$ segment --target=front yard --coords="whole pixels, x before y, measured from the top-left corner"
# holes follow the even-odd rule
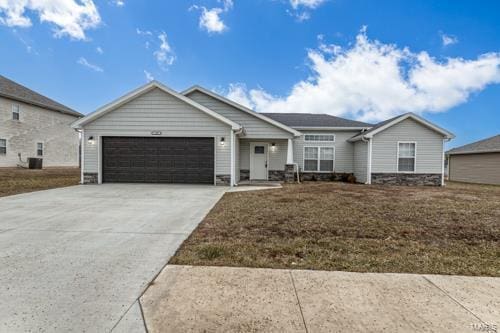
[[[79,184],[80,178],[80,168],[57,168],[38,170],[34,170],[15,168],[0,168],[0,197],[5,196],[54,188],[75,185]]]
[[[311,183],[287,185],[282,189],[260,191],[227,193],[186,241],[171,260],[170,264],[232,266],[354,271],[359,272],[396,272],[500,276],[500,186],[492,186],[449,183],[446,188],[369,186],[340,183]]]

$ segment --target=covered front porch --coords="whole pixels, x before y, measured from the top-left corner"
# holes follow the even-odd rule
[[[267,181],[279,182],[284,181],[290,178],[290,172],[293,180],[294,165],[293,154],[293,139],[263,139],[237,138],[236,147],[236,183],[264,182]]]

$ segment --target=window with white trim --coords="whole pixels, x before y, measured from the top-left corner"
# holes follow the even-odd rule
[[[43,156],[43,143],[39,143],[41,142],[37,143],[37,156]]]
[[[20,106],[17,104],[13,104],[12,107],[12,119],[15,120],[20,120]]]
[[[335,140],[335,135],[333,134],[306,134],[304,137],[305,142],[306,141],[323,142],[334,142]]]
[[[6,146],[7,140],[5,139],[0,139],[0,155],[6,155],[6,151],[7,147]]]
[[[334,156],[335,154],[334,147],[304,147],[304,171],[311,172],[332,172],[334,169]]]
[[[416,142],[399,142],[398,145],[398,172],[415,172],[416,152]]]

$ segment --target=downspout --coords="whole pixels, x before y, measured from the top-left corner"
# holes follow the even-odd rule
[[[238,184],[236,180],[236,171],[235,169],[236,165],[235,156],[235,145],[236,135],[238,135],[244,132],[244,128],[242,126],[241,128],[237,130],[233,130],[231,136],[231,171],[232,169],[231,178],[231,186],[238,186]]]
[[[364,142],[368,144],[368,149],[367,156],[368,154],[367,169],[367,184],[371,185],[371,181],[372,161],[372,139],[366,139],[366,137],[362,135],[361,140]]]
[[[443,144],[442,148],[443,152],[442,165],[442,179],[441,186],[445,186],[445,167],[444,167],[446,157],[448,160],[448,177],[450,176],[449,171],[450,170],[449,166],[450,160],[449,162],[449,157],[448,155],[448,159],[445,154],[445,149],[444,147],[446,142],[448,142],[452,139],[450,138],[447,138],[443,139]]]

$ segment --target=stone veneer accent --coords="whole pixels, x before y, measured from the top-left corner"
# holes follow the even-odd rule
[[[281,170],[269,170],[268,173],[268,180],[271,181],[283,181],[285,178],[285,171]]]
[[[230,175],[216,175],[216,185],[221,186],[228,186],[230,185],[230,181],[231,177]]]
[[[83,182],[85,184],[97,184],[98,182],[98,174],[96,173],[84,173]]]
[[[406,173],[372,173],[371,178],[371,183],[374,184],[402,185],[414,185],[437,186],[442,186],[442,174],[428,174]]]
[[[241,181],[245,181],[250,179],[250,171],[245,169],[241,169],[243,170],[240,170],[240,179]]]
[[[349,176],[351,176],[354,174],[350,173],[343,173],[321,172],[323,173],[315,172],[301,172],[300,174],[302,182],[303,181],[315,181],[313,180],[320,181],[347,181]]]

